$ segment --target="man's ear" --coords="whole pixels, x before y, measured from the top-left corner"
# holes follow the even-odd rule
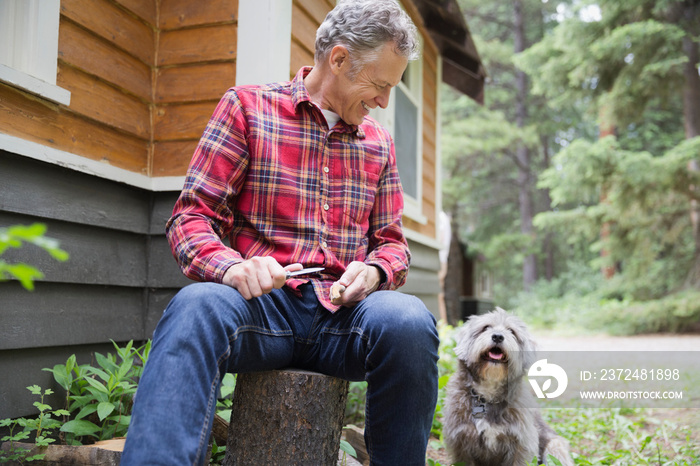
[[[348,66],[349,60],[349,51],[345,46],[341,45],[337,45],[332,48],[329,54],[328,60],[331,70],[334,74],[338,75]]]

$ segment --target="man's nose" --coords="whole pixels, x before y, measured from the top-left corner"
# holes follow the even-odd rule
[[[388,105],[390,96],[391,89],[387,87],[387,89],[383,91],[375,98],[375,102],[383,109],[386,109]]]

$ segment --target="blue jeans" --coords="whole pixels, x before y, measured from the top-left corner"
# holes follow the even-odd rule
[[[365,438],[372,465],[423,465],[437,397],[437,359],[438,339],[434,318],[418,298],[393,291],[376,291],[353,308],[342,308],[334,314],[321,307],[310,285],[303,286],[301,299],[286,287],[247,302],[234,288],[212,283],[198,283],[182,289],[171,301],[155,331],[151,353],[139,386],[121,465],[198,465],[204,462],[214,416],[219,383],[226,372],[240,373],[292,367],[314,371],[353,381],[368,381]]]

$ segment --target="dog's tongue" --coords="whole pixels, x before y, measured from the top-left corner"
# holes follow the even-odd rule
[[[499,360],[503,358],[503,353],[501,352],[490,351],[489,354],[490,359]]]

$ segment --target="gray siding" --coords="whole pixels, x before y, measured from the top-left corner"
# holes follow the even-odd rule
[[[438,275],[440,268],[440,264],[438,250],[426,245],[409,240],[409,246],[411,253],[411,267],[408,274],[406,283],[399,291],[414,295],[421,299],[432,313],[439,319],[439,313],[438,296],[440,292],[440,284]]]
[[[190,282],[181,273],[172,257],[164,235],[164,227],[179,193],[154,193],[5,152],[0,151],[0,226],[41,222],[48,226],[48,236],[58,239],[71,256],[67,262],[59,263],[34,245],[10,251],[2,257],[9,262],[21,261],[37,266],[46,276],[31,294],[15,282],[0,282],[0,418],[33,415],[32,403],[37,400],[24,388],[35,383],[58,392],[50,401],[56,407],[62,406],[60,390],[54,383],[51,374],[40,369],[63,363],[74,352],[80,364],[91,363],[94,351],[106,353],[114,350],[110,342],[143,341],[150,338],[163,310],[177,290]],[[420,297],[434,314],[438,316],[439,262],[437,250],[411,241],[412,265],[406,284],[400,291]]]
[[[124,342],[131,340],[142,341],[150,337],[165,306],[177,290],[189,282],[180,272],[171,254],[164,236],[164,227],[178,193],[155,193],[0,151],[0,226],[41,222],[48,226],[48,235],[59,240],[62,248],[70,253],[70,260],[61,264],[38,248],[30,245],[18,250],[10,250],[2,257],[9,262],[26,262],[39,268],[46,276],[31,294],[15,282],[0,282],[0,414],[0,418],[32,414],[34,397],[24,388],[34,383],[58,391],[50,374],[40,369],[62,363],[75,352],[79,363],[90,363],[94,351],[106,352],[113,351],[110,341]],[[61,405],[56,394],[53,406]]]

